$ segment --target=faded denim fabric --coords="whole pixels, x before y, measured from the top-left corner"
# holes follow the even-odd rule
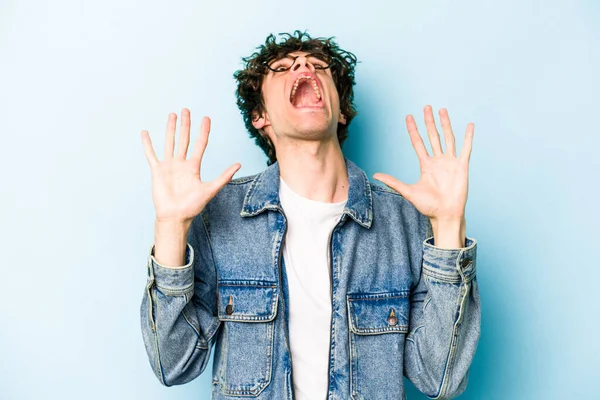
[[[365,173],[346,158],[349,181],[348,201],[331,238],[332,317],[327,399],[353,399],[384,400],[404,398],[403,374],[421,391],[433,399],[453,398],[465,390],[470,366],[480,336],[480,300],[476,276],[476,239],[467,238],[465,249],[441,249],[434,246],[430,222],[411,203],[389,188],[369,182]],[[143,338],[152,368],[161,383],[168,386],[189,382],[205,370],[211,349],[215,345],[212,379],[212,399],[293,399],[292,366],[288,332],[288,294],[284,263],[281,251],[286,229],[286,219],[279,201],[279,165],[275,163],[258,175],[231,180],[193,221],[189,233],[185,267],[178,269],[159,265],[153,257],[153,246],[148,259],[148,280],[141,306],[141,323]]]

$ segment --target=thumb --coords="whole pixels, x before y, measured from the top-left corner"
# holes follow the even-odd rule
[[[218,178],[211,182],[211,186],[213,186],[215,193],[219,191],[229,182],[230,182],[234,174],[241,168],[241,164],[237,163],[227,168]]]
[[[373,178],[383,183],[389,187],[395,190],[408,200],[412,197],[412,188],[408,185],[398,180],[392,176],[387,174],[379,173],[373,174]]]

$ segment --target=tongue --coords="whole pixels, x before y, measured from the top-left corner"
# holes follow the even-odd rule
[[[316,106],[319,100],[317,95],[314,89],[310,83],[304,81],[299,83],[299,85],[295,93],[293,101],[293,105],[297,107],[310,106]]]

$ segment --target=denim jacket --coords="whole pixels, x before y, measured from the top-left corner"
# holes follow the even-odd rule
[[[480,300],[476,278],[476,239],[466,238],[466,248],[444,249],[434,246],[430,221],[393,189],[369,182],[366,173],[346,158],[349,181],[348,199],[342,215],[331,236],[331,293],[332,309],[327,400],[355,399],[384,400],[404,398],[403,375],[430,398],[443,399],[455,397],[465,390],[470,366],[480,336]],[[148,260],[148,279],[141,306],[141,325],[143,338],[152,369],[161,383],[168,386],[189,382],[203,372],[207,365],[213,344],[212,399],[294,399],[288,325],[288,294],[285,264],[281,252],[286,230],[286,218],[279,200],[279,165],[275,162],[262,173],[233,180],[222,189],[193,221],[189,231],[185,266],[176,268],[161,265],[154,259],[152,246]]]

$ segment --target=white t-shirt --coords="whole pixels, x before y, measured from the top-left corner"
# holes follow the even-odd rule
[[[285,213],[288,225],[283,249],[283,253],[289,289],[289,333],[292,358],[293,384],[296,400],[325,399],[327,392],[331,314],[330,251],[329,241],[333,229],[340,219],[346,202],[328,203],[311,200],[296,194],[280,177],[280,200]]]

